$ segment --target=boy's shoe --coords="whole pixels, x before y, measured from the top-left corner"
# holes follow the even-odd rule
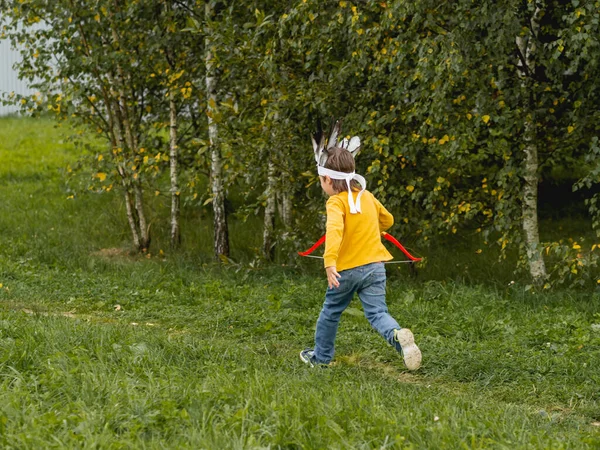
[[[315,365],[317,365],[314,354],[314,350],[309,348],[300,352],[300,359],[306,364],[310,366],[308,367],[315,367]]]
[[[402,349],[402,354],[405,365],[410,370],[416,370],[421,366],[422,355],[420,350],[415,343],[413,334],[408,328],[394,329],[394,340],[399,343],[399,344]]]

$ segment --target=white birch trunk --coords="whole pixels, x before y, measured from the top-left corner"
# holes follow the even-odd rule
[[[148,250],[150,243],[150,228],[147,224],[146,219],[144,214],[143,201],[143,191],[139,180],[133,180],[133,189],[136,213],[137,213],[140,233],[140,245],[138,248],[143,251]]]
[[[122,148],[127,147],[133,156],[137,154],[138,146],[137,138],[133,132],[128,104],[129,97],[126,91],[126,82],[124,72],[120,64],[117,64],[117,73],[115,78],[110,72],[107,76],[112,86],[115,86],[118,94],[116,104],[116,122],[118,129],[118,133]],[[139,251],[143,251],[148,250],[150,243],[149,227],[146,222],[144,207],[143,192],[140,181],[130,174],[125,170],[121,170],[121,175],[124,179],[126,187],[131,185],[133,192],[134,204],[136,215],[131,215],[136,221],[136,227],[139,234],[139,238],[136,247]],[[120,47],[120,41],[119,36],[114,27],[114,16],[112,14],[108,17],[113,21],[111,25],[113,41]]]
[[[280,214],[282,222],[286,231],[290,230],[292,227],[292,217],[293,211],[292,198],[291,193],[287,192],[281,192],[280,197],[281,195],[281,207]]]
[[[206,56],[205,54],[208,125],[208,132],[211,149],[211,177],[212,199],[214,218],[214,250],[215,256],[218,260],[222,256],[229,257],[229,245],[227,221],[225,207],[225,193],[222,176],[222,161],[218,136],[218,127],[214,119],[217,104],[216,97],[216,81],[212,51],[213,44],[209,32],[205,39]],[[212,8],[210,2],[206,2],[205,13],[207,21],[209,23],[212,16]]]
[[[131,230],[133,243],[136,250],[141,251],[144,246],[140,237],[140,232],[139,223],[136,217],[134,205],[131,196],[131,181],[127,174],[123,162],[117,162],[117,168],[124,191],[127,218]],[[113,112],[109,112],[111,119],[110,121],[114,138],[113,145],[114,148],[123,148],[125,145],[118,103],[112,100],[107,102],[107,109]],[[107,99],[112,98],[107,95]],[[112,80],[109,74],[109,80]]]
[[[176,247],[180,244],[180,191],[178,181],[178,157],[177,110],[173,90],[170,94],[170,176],[171,186],[170,190],[171,196],[171,235],[170,240],[172,249]]]
[[[267,177],[267,186],[265,194],[266,200],[264,215],[263,238],[263,255],[266,260],[271,261],[274,259],[274,255],[275,243],[274,239],[275,223],[275,216],[277,204],[276,199],[276,180],[275,165],[271,158],[269,157]]]
[[[536,143],[536,129],[535,118],[528,114],[526,118],[524,140],[525,146],[524,179],[522,213],[522,225],[525,238],[526,252],[531,276],[534,283],[539,285],[546,279],[547,275],[544,261],[540,246],[538,215],[538,149]],[[522,69],[522,85],[524,94],[528,95],[530,91],[530,78],[535,72],[535,60],[534,54],[536,49],[535,36],[539,29],[540,7],[537,5],[531,22],[532,34],[517,37],[516,42],[524,60],[519,65]],[[529,106],[534,106],[532,101]]]
[[[129,191],[125,185],[124,187],[124,191],[126,210],[128,221],[132,234],[133,242],[136,249],[140,250],[140,239],[136,224],[132,203],[131,196]]]

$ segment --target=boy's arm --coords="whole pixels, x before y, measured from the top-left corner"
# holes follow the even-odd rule
[[[380,231],[385,231],[391,227],[394,223],[394,218],[392,214],[376,199],[374,199],[377,206],[379,219],[379,225]]]
[[[327,202],[326,207],[327,213],[326,236],[324,258],[324,267],[336,267],[338,255],[342,239],[344,228],[344,216],[343,201],[332,196]]]

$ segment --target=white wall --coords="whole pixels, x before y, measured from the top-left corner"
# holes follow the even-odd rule
[[[20,56],[19,53],[11,49],[10,42],[7,40],[0,40],[0,95],[14,91],[15,93],[24,94],[31,93],[32,91],[26,84],[26,83],[18,79],[17,73],[12,67],[14,63],[20,60]],[[18,108],[11,106],[4,106],[0,103],[0,116],[13,112],[17,112]]]

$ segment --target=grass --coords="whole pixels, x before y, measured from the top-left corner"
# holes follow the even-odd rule
[[[525,291],[523,283],[484,283],[464,266],[483,270],[471,252],[445,248],[438,251],[458,261],[461,279],[425,273],[412,280],[405,269],[394,268],[388,284],[388,304],[393,316],[414,331],[424,355],[424,366],[414,374],[404,371],[397,356],[369,326],[356,302],[343,316],[336,345],[336,363],[327,370],[310,370],[299,361],[298,350],[310,345],[325,286],[323,275],[311,268],[269,267],[258,270],[236,266],[220,267],[210,264],[210,226],[188,210],[185,252],[146,259],[101,250],[126,246],[128,234],[119,199],[112,195],[71,195],[62,171],[79,156],[50,123],[8,118],[0,120],[0,348],[0,445],[4,448],[392,448],[592,449],[600,446],[600,292],[561,290],[543,294]],[[231,226],[245,232],[249,248],[257,229],[233,222]],[[487,269],[490,277],[505,267]],[[241,252],[242,241],[232,243]]]

